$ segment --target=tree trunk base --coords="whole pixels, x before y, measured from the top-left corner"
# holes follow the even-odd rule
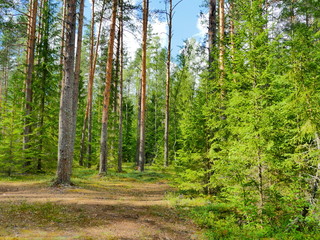
[[[69,183],[63,182],[57,179],[53,179],[51,186],[51,187],[60,188],[68,187],[72,187],[77,186],[72,182],[67,182]]]

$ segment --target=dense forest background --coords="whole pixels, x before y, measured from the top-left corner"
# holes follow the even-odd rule
[[[319,230],[320,213],[317,193],[319,184],[320,162],[320,2],[316,0],[255,0],[203,1],[209,36],[202,43],[188,38],[173,61],[170,40],[175,8],[180,1],[163,1],[166,11],[148,12],[148,1],[144,0],[142,7],[125,0],[92,0],[92,19],[83,19],[84,1],[67,0],[63,2],[52,0],[0,0],[0,172],[9,176],[24,173],[51,173],[57,169],[58,183],[70,183],[71,166],[99,169],[100,174],[107,174],[110,168],[121,172],[123,161],[140,171],[144,171],[144,163],[164,170],[168,167],[175,170],[174,180],[182,196],[207,198],[208,204],[197,211],[200,223],[210,228],[240,228],[239,232],[254,231],[262,236],[276,233],[317,234]],[[163,47],[158,36],[153,31],[147,20],[150,14],[158,14],[168,20],[168,47]],[[128,54],[129,47],[123,44],[124,31],[134,31],[142,45],[131,58]],[[65,113],[67,122],[61,121]],[[223,213],[218,218],[214,212]]]

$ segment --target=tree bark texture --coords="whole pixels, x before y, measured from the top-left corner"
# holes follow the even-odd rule
[[[173,6],[172,1],[172,0],[169,0],[169,4],[168,23],[168,43],[167,56],[166,71],[167,69],[166,76],[166,93],[165,114],[165,121],[164,142],[164,165],[166,168],[169,164],[169,126],[170,114],[169,116],[170,110],[170,80],[171,74],[170,70],[171,64],[171,50],[172,30]]]
[[[74,94],[75,76],[74,70],[75,50],[75,40],[76,18],[76,0],[66,0],[66,13],[64,21],[66,30],[65,35],[65,39],[64,66],[64,76],[63,85],[61,91],[60,107],[59,120],[59,131],[58,154],[58,163],[56,184],[64,184],[68,185],[71,184],[72,163],[73,155],[73,151],[74,147],[71,145],[74,144],[73,135],[74,122],[73,113]]]
[[[66,0],[63,0],[62,15],[62,23],[61,36],[61,40],[60,57],[61,75],[61,82],[60,84],[62,88],[63,84],[64,78],[64,69],[63,71],[64,60],[65,42],[65,38],[66,16]]]
[[[146,73],[147,43],[147,35],[148,17],[148,13],[149,1],[148,0],[144,0],[143,3],[143,30],[142,35],[143,33],[142,40],[142,63],[141,84],[141,102],[140,117],[141,121],[139,135],[140,135],[139,154],[139,161],[138,170],[142,172],[143,170],[144,172],[145,158],[145,135],[146,113]]]
[[[115,73],[114,72],[113,87],[112,91],[113,103],[113,121],[111,127],[112,138],[109,153],[113,155],[111,156],[115,159],[118,159],[118,145],[117,147],[118,142],[116,140],[118,136],[116,131],[119,129],[119,121],[118,123],[119,117],[118,113],[119,95],[118,88],[120,76],[120,26],[118,25],[117,33],[116,37],[117,43],[115,57],[115,65],[114,69]],[[118,24],[120,24],[120,15],[118,18]]]
[[[38,0],[31,0],[29,8],[28,31],[27,54],[27,61],[26,63],[27,67],[26,71],[25,92],[25,115],[24,138],[24,150],[30,149],[30,136],[32,133],[31,121],[32,105],[32,96],[33,94],[32,85],[34,65],[35,50],[36,34],[37,11],[38,7]],[[26,164],[27,165],[31,164],[29,160]]]
[[[216,45],[217,26],[216,13],[216,0],[210,0],[209,7],[209,26],[208,31],[209,55],[209,64],[210,72],[212,71],[214,59],[214,49]]]
[[[124,52],[123,49],[123,2],[124,1],[120,0],[120,6],[119,27],[119,31],[120,51],[120,62],[119,83],[119,130],[118,151],[118,172],[122,172],[123,152],[123,62],[124,64],[123,57]]]
[[[115,36],[116,19],[117,13],[117,6],[118,2],[117,0],[113,0],[112,15],[111,19],[110,34],[108,46],[108,55],[106,71],[106,79],[103,104],[102,117],[101,139],[100,142],[100,159],[99,174],[105,174],[107,170],[107,145],[108,115],[110,99],[110,93],[112,76],[113,64],[113,52]]]
[[[102,24],[105,6],[106,1],[103,2],[102,9],[100,17],[100,20],[96,44],[94,42],[95,5],[95,0],[92,0],[92,12],[91,17],[92,15],[91,26],[91,33],[90,62],[89,78],[88,85],[87,98],[87,102],[85,114],[83,124],[81,141],[80,150],[80,158],[79,163],[83,163],[84,156],[86,147],[85,143],[86,134],[88,138],[87,149],[87,167],[91,167],[92,148],[91,144],[92,140],[92,108],[93,104],[92,100],[93,94],[93,87],[95,75],[96,64],[98,55],[98,51],[100,42],[100,37],[102,28]],[[86,133],[88,127],[88,132]]]
[[[83,28],[84,8],[84,0],[80,0],[79,13],[78,24],[77,41],[77,45],[76,54],[74,79],[73,96],[72,112],[73,116],[73,127],[72,132],[73,136],[72,139],[73,143],[71,145],[74,149],[74,143],[76,135],[76,130],[77,112],[78,104],[79,86],[80,72],[81,58],[82,42]],[[72,153],[74,150],[73,148]]]
[[[140,141],[140,134],[141,118],[141,85],[142,83],[140,79],[140,87],[138,95],[138,113],[137,130],[137,135],[136,148],[136,152],[135,159],[136,165],[138,168],[139,164],[139,157]]]

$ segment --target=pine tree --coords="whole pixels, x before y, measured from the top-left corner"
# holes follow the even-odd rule
[[[74,144],[74,136],[73,132],[75,123],[73,111],[74,95],[75,75],[74,71],[75,49],[76,8],[76,0],[66,0],[65,5],[66,11],[65,20],[64,18],[66,32],[65,37],[66,42],[64,56],[64,77],[62,82],[60,106],[59,121],[59,130],[58,153],[58,158],[57,179],[55,180],[55,184],[71,184],[72,165]]]
[[[119,65],[120,63],[119,69],[120,67],[119,74],[119,131],[118,150],[118,172],[122,172],[123,154],[123,80],[124,60],[124,56],[123,35],[123,13],[124,5],[123,0],[121,0],[120,3],[119,24],[119,37],[118,37],[120,52],[120,60]]]
[[[115,32],[116,20],[118,4],[117,0],[114,0],[113,2],[111,22],[110,29],[110,34],[108,48],[108,56],[106,73],[106,83],[104,93],[103,107],[102,116],[102,126],[101,130],[100,151],[100,163],[99,174],[105,174],[107,171],[107,130],[109,113],[108,113],[110,102],[110,92],[112,76],[113,64],[113,52],[115,36]]]
[[[141,84],[141,97],[140,116],[139,137],[139,145],[138,166],[138,170],[142,172],[144,171],[145,157],[145,127],[146,119],[145,121],[146,111],[146,82],[147,78],[146,74],[146,70],[147,48],[147,28],[148,24],[149,4],[149,0],[144,0],[143,3],[143,20],[142,41],[142,51]]]
[[[30,147],[30,139],[32,132],[32,99],[33,91],[32,87],[33,77],[34,64],[35,54],[36,34],[37,14],[38,4],[38,0],[32,0],[29,5],[28,24],[28,30],[27,35],[28,33],[27,50],[27,59],[26,63],[27,67],[26,71],[25,92],[26,105],[25,108],[26,114],[24,132],[24,149],[26,153]],[[27,153],[26,158],[27,159],[26,166],[30,165],[30,158]]]

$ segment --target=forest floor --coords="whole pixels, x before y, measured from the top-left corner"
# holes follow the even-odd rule
[[[182,217],[166,198],[166,194],[174,190],[164,179],[159,179],[147,174],[141,175],[136,174],[134,178],[129,175],[101,177],[94,175],[77,177],[74,181],[76,185],[72,187],[51,187],[48,179],[41,179],[40,177],[27,179],[23,177],[13,180],[7,179],[0,181],[0,239],[28,239],[32,240],[43,239],[66,239],[141,240],[182,240],[201,239],[199,229],[189,220]],[[137,176],[142,177],[137,180]]]

